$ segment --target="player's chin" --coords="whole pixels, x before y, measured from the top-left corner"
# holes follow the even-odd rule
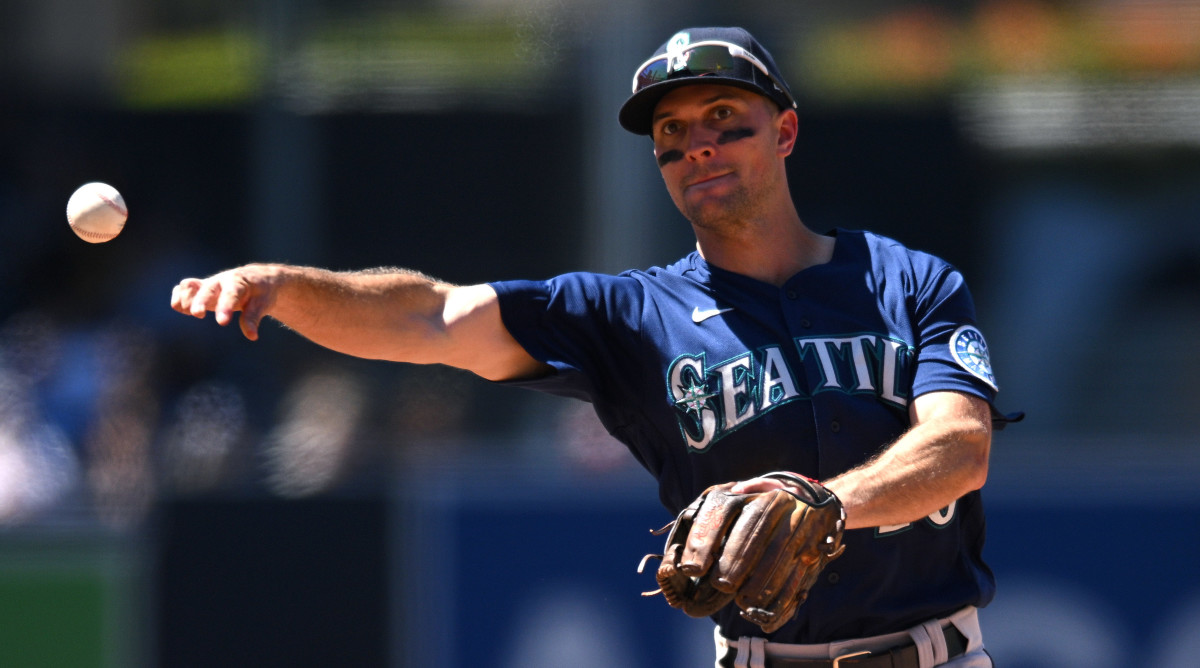
[[[689,221],[697,228],[717,232],[727,232],[734,231],[738,226],[737,208],[733,206],[728,198],[707,197],[685,201],[683,212]]]

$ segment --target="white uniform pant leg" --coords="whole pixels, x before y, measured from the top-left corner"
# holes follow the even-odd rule
[[[963,635],[967,641],[966,653],[941,665],[945,668],[993,668],[993,663],[990,656],[985,652],[980,624],[976,608],[970,607],[951,615],[948,619]]]

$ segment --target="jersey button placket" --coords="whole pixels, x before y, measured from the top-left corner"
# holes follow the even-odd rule
[[[802,296],[800,291],[794,287],[787,287],[781,291],[781,300],[784,309],[788,314],[788,320],[789,326],[794,333],[799,334],[799,330],[807,330],[811,329],[812,325],[810,318],[800,315],[799,311],[805,307],[797,305]]]

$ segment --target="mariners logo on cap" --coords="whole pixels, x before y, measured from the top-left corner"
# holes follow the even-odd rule
[[[685,50],[690,43],[690,35],[686,32],[680,32],[673,36],[669,41],[667,45],[667,54],[669,58],[669,71],[674,72],[686,69],[689,55]]]
[[[989,356],[988,347],[982,333],[972,325],[963,325],[954,332],[950,340],[950,350],[955,360],[965,369],[973,375],[985,381],[994,389],[998,389],[995,380]]]

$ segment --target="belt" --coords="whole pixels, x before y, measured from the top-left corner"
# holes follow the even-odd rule
[[[885,651],[853,653],[834,659],[802,659],[775,657],[765,657],[764,668],[921,668],[916,643],[911,642]],[[968,639],[952,624],[947,624],[943,631],[945,638],[948,658],[953,659],[965,653]],[[737,652],[737,647],[729,647],[719,662],[719,666],[732,666]]]

